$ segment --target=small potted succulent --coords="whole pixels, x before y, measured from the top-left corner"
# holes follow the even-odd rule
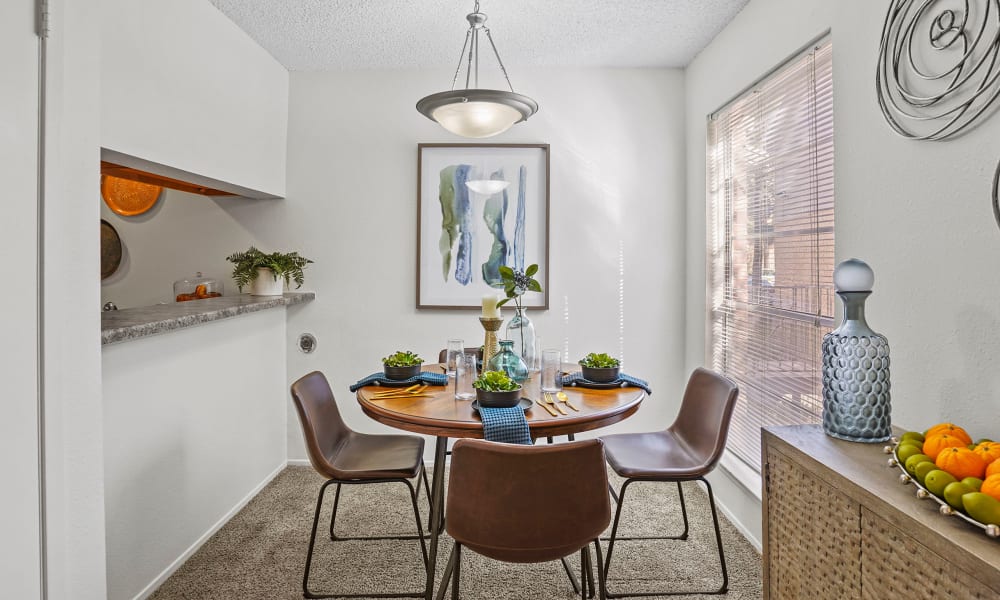
[[[503,408],[517,406],[520,400],[522,386],[512,379],[504,371],[485,371],[473,382],[473,386],[476,390],[478,404],[482,407]]]
[[[582,375],[586,380],[597,383],[605,383],[614,381],[619,378],[620,372],[620,361],[617,359],[605,353],[590,353],[579,361],[582,371]]]
[[[423,359],[416,354],[410,351],[398,351],[393,354],[382,359],[384,373],[387,378],[395,380],[402,380],[417,376],[420,372]]]
[[[277,252],[265,253],[252,246],[247,251],[235,253],[225,259],[235,265],[232,276],[240,291],[245,287],[250,287],[251,295],[265,296],[282,295],[285,286],[289,286],[293,280],[297,288],[302,286],[304,279],[303,269],[313,261],[301,256],[297,252],[285,253]]]

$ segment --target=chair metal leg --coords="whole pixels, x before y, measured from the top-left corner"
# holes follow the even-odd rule
[[[443,573],[440,585],[439,586],[435,600],[443,600],[444,596],[451,582],[453,572],[455,568],[456,555],[460,544],[456,542],[449,555],[449,558]]]
[[[308,587],[308,580],[311,566],[311,562],[314,550],[317,528],[323,500],[327,487],[335,482],[331,480],[324,483],[321,487],[317,501],[307,554],[306,562],[303,579],[303,596],[307,598],[319,598],[324,596],[317,595],[311,592]]]
[[[333,484],[337,484],[337,500],[339,495],[342,484],[383,483],[396,482],[401,482],[406,484],[409,490],[416,523],[419,535],[415,536],[374,537],[362,538],[334,538],[335,541],[350,540],[419,539],[421,544],[422,558],[426,570],[428,566],[428,556],[421,525],[421,520],[416,499],[416,492],[412,484],[406,479],[389,478],[385,479],[361,481],[347,481],[329,480],[322,485],[318,496],[307,554],[303,578],[303,596],[310,599],[329,598],[419,598],[424,597],[425,591],[378,594],[364,593],[355,594],[333,593],[319,593],[311,591],[308,586],[308,582],[315,546],[316,536],[323,500],[328,487]],[[331,517],[331,536],[335,517]]]
[[[677,484],[684,529],[680,534],[671,536],[616,536],[616,540],[620,541],[625,540],[686,540],[688,537],[689,525],[685,501],[680,480]],[[628,480],[622,487],[621,492],[617,494],[609,482],[609,491],[615,503],[621,506],[620,496],[623,497],[625,489],[628,483],[632,481],[652,481],[647,479],[637,480]],[[611,538],[601,538],[602,541],[607,541]]]
[[[439,536],[443,527],[444,501],[444,469],[447,446],[447,437],[436,437],[433,482],[431,488],[431,521],[429,529],[430,535],[429,559],[427,569],[427,577],[425,589],[425,600],[430,600],[433,596],[433,589]]]
[[[680,495],[685,527],[683,537],[617,537],[617,532],[626,489],[632,481],[657,482],[669,482],[674,480],[645,479],[639,480],[627,479],[623,485],[616,500],[618,504],[612,529],[612,533],[609,539],[608,553],[603,563],[603,568],[599,568],[603,596],[609,598],[681,595],[706,594],[704,595],[723,594],[728,591],[728,575],[721,538],[721,534],[714,497],[710,483],[703,477],[698,477],[707,487],[722,575],[722,584],[718,589],[709,591],[674,590],[651,592],[627,592],[613,593],[607,589],[607,581],[612,554],[615,542],[620,540],[661,539],[687,539],[688,525],[686,510],[680,485],[681,481],[676,481]],[[598,561],[600,566],[600,549],[598,544]]]
[[[573,588],[575,594],[581,594],[581,588],[580,583],[578,583],[569,565],[566,556],[560,559],[562,565]]]
[[[337,486],[330,524],[330,540],[335,541],[403,540],[415,540],[420,539],[423,545],[423,535],[421,527],[419,536],[406,535],[384,536],[363,536],[345,537],[337,536],[335,532],[335,525],[341,492],[341,487],[343,482],[339,482]],[[414,493],[414,489],[411,483],[404,479],[394,479],[386,481],[403,481],[408,487],[412,497]],[[425,564],[426,562],[426,550],[425,552]]]
[[[581,598],[585,600],[588,598],[593,598],[596,590],[593,572],[593,564],[589,548],[589,544],[581,549],[581,575],[582,587]]]
[[[594,539],[594,543],[596,551],[596,560],[598,567],[598,593],[599,600],[606,600],[607,597],[606,578],[604,570],[602,569],[603,561],[601,547],[598,539]],[[593,575],[591,574],[592,587],[593,585]]]
[[[456,542],[454,546],[455,562],[453,573],[452,590],[452,600],[459,600],[461,564],[461,549],[462,547],[460,543]]]

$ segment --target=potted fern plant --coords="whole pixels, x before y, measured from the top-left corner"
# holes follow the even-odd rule
[[[294,281],[298,289],[304,282],[303,268],[314,261],[301,256],[297,252],[285,253],[279,252],[265,253],[252,246],[247,251],[235,253],[225,259],[235,265],[232,276],[240,291],[245,287],[250,287],[250,295],[268,296],[281,295],[285,286]]]

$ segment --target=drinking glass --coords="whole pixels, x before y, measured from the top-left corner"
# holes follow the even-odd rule
[[[445,372],[448,378],[454,378],[456,375],[456,370],[457,362],[464,350],[464,341],[461,339],[448,339],[446,347],[446,357]]]
[[[531,373],[536,373],[541,370],[542,354],[541,336],[536,336],[530,363],[526,360],[528,368]]]
[[[458,400],[473,400],[476,396],[476,391],[472,384],[477,378],[477,353],[459,353],[456,362],[456,389],[455,398]]]
[[[541,372],[541,390],[544,392],[557,392],[562,389],[561,366],[561,351],[557,349],[548,349],[542,351]]]

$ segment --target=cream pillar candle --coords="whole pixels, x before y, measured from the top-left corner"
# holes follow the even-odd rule
[[[482,299],[482,318],[500,318],[500,309],[496,306],[499,300],[497,296],[493,295],[485,295]]]

